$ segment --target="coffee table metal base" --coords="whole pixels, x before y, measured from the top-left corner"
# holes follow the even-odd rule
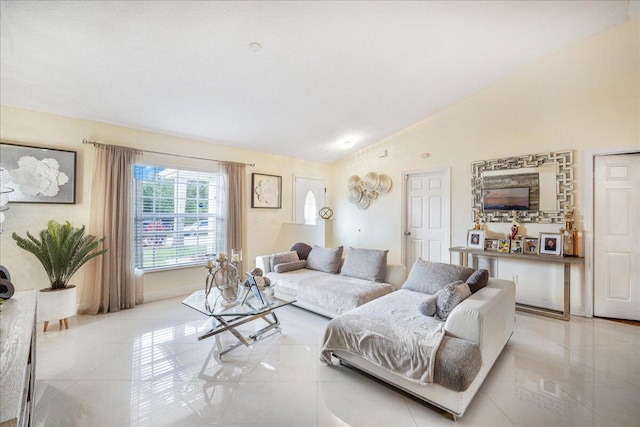
[[[275,334],[281,332],[280,323],[276,315],[272,310],[248,316],[238,316],[231,319],[227,316],[212,315],[219,325],[212,327],[212,329],[198,337],[198,341],[208,338],[212,336],[216,336],[216,356],[219,358],[236,348],[242,345],[249,346]],[[261,319],[267,323],[267,326],[250,335],[245,335],[236,329],[237,327],[256,320]],[[228,331],[235,336],[238,342],[230,345],[223,349],[218,335],[224,331]]]

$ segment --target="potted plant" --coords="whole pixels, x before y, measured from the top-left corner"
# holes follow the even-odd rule
[[[45,322],[43,331],[47,331],[48,321],[58,319],[60,326],[65,325],[68,329],[67,318],[76,314],[76,286],[67,284],[71,278],[81,266],[91,259],[105,253],[107,248],[99,249],[106,237],[99,238],[92,235],[85,235],[85,226],[76,229],[68,220],[63,225],[51,219],[46,229],[40,231],[37,238],[27,232],[27,238],[19,236],[15,232],[11,235],[19,247],[34,254],[41,263],[47,274],[50,282],[50,287],[41,290],[38,294],[38,319]]]

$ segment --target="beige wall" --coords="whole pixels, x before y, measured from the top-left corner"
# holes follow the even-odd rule
[[[467,231],[472,225],[470,175],[472,161],[532,153],[569,149],[575,150],[576,197],[578,226],[581,226],[582,157],[585,151],[599,148],[632,146],[640,143],[640,115],[639,20],[633,20],[598,35],[457,104],[335,164],[332,172],[330,204],[335,210],[334,243],[339,244],[389,249],[390,262],[400,262],[403,240],[401,209],[403,172],[451,168],[452,210],[452,245],[464,245]],[[509,279],[515,274],[519,275],[518,300],[558,307],[560,303],[559,288],[562,278],[562,269],[539,264],[508,262],[499,263],[500,276]],[[346,179],[353,174],[365,175],[369,170],[392,176],[394,186],[390,193],[374,201],[368,210],[360,210],[346,201]],[[573,268],[572,311],[579,313],[584,309],[581,269]],[[525,233],[535,236],[541,231],[557,231],[558,225],[527,225]],[[490,224],[489,229],[506,234],[508,224]],[[427,159],[420,158],[421,153],[430,153]],[[379,157],[385,149],[388,157]]]
[[[252,163],[257,167],[248,169],[248,182],[252,171],[283,176],[283,210],[248,209],[246,258],[252,266],[254,257],[280,248],[283,230],[291,231],[285,224],[292,221],[293,175],[327,177],[329,186],[328,201],[336,213],[327,230],[329,243],[374,248],[388,248],[390,262],[400,262],[402,249],[401,209],[403,173],[451,167],[452,209],[452,245],[464,245],[467,229],[471,226],[470,163],[475,160],[567,149],[575,150],[578,227],[581,223],[581,164],[584,151],[598,148],[631,146],[640,144],[639,23],[636,19],[618,26],[520,73],[331,166],[270,155],[116,126],[5,107],[0,110],[0,136],[2,140],[78,151],[78,203],[74,205],[42,205],[12,204],[0,240],[0,262],[10,269],[18,289],[46,287],[46,278],[35,258],[15,246],[10,233],[40,230],[49,218],[88,224],[93,148],[80,144],[83,138],[144,149]],[[558,306],[562,269],[516,262],[500,262],[500,277],[519,275],[518,300]],[[394,182],[390,193],[376,200],[368,210],[360,211],[346,201],[346,178],[355,173],[362,175],[370,171],[389,174]],[[201,285],[204,279],[201,269],[193,268],[145,275],[146,293],[152,298],[182,294],[188,288]],[[572,310],[579,313],[584,309],[581,269],[573,269]],[[557,225],[528,225],[523,232],[534,236],[541,231],[556,231]],[[508,225],[492,224],[490,230],[505,233]],[[82,282],[80,273],[73,282]],[[386,149],[388,157],[378,157]],[[421,158],[421,153],[430,153],[426,159]]]
[[[77,203],[73,205],[47,204],[11,204],[4,224],[4,231],[0,236],[0,263],[9,269],[16,289],[43,288],[48,286],[47,278],[38,261],[31,254],[17,248],[10,234],[15,231],[23,236],[27,230],[35,233],[45,227],[48,219],[69,220],[76,225],[88,224],[89,218],[93,155],[93,147],[82,144],[83,138],[111,144],[130,146],[146,150],[240,162],[255,163],[255,167],[247,167],[247,195],[249,191],[252,172],[281,175],[283,179],[283,209],[251,209],[247,199],[246,228],[248,239],[244,252],[246,269],[252,268],[256,254],[270,253],[280,239],[281,223],[292,222],[292,191],[294,175],[328,177],[329,165],[293,159],[208,143],[89,121],[29,111],[2,105],[0,112],[0,140],[19,144],[73,150],[78,152],[77,176]],[[145,294],[148,299],[153,299],[182,294],[195,287],[204,287],[204,269],[199,267],[145,274]],[[207,167],[207,162],[146,154],[145,161],[160,162],[166,165],[189,166],[200,169]],[[83,277],[81,270],[72,280],[73,284],[82,285]]]

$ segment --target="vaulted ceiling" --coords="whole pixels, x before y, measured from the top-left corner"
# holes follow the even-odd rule
[[[287,2],[83,1],[3,1],[1,5],[0,100],[1,104],[121,125],[304,159],[331,162],[405,128],[564,49],[624,21],[638,12],[637,2],[615,1],[523,1],[327,2],[313,1]],[[350,149],[344,146],[345,139],[352,142]]]

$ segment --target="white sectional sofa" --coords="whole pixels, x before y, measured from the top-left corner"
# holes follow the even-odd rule
[[[295,305],[327,317],[332,318],[351,309],[396,290],[403,284],[406,277],[406,268],[401,265],[387,264],[384,282],[379,282],[351,277],[304,268],[282,273],[277,273],[271,270],[270,254],[256,257],[256,267],[262,269],[265,277],[270,279],[276,297],[287,301],[296,300]]]
[[[323,362],[331,365],[336,357],[341,364],[356,368],[382,380],[447,412],[455,420],[462,416],[481,386],[514,330],[515,316],[515,284],[510,281],[488,278],[488,272],[446,264],[417,260],[408,277],[403,266],[387,264],[383,282],[381,268],[375,275],[367,267],[370,259],[377,259],[379,267],[383,267],[381,259],[386,263],[386,250],[383,259],[374,251],[350,248],[340,275],[301,267],[319,267],[315,260],[293,261],[291,270],[278,268],[273,261],[279,254],[256,257],[256,264],[272,282],[276,297],[288,300],[297,299],[296,305],[331,318],[326,328],[321,356]],[[336,270],[340,260],[334,252],[333,261]],[[367,280],[349,275],[365,277],[375,276],[375,280]],[[356,262],[349,262],[349,253]]]
[[[416,367],[416,362],[426,358],[421,355],[430,352],[429,348],[416,356],[423,337],[428,335],[426,326],[438,320],[420,313],[420,305],[426,294],[402,288],[330,321],[325,334],[321,359],[330,365],[332,356],[338,359],[341,364],[356,368],[382,380],[447,412],[455,420],[462,416],[481,386],[514,330],[515,314],[515,284],[509,280],[489,279],[488,284],[461,302],[451,311],[443,325],[444,331],[432,352],[432,382],[426,383],[422,379],[408,377],[405,371],[425,373]],[[378,358],[369,356],[377,347],[392,347]],[[383,359],[403,359],[405,354],[408,360],[394,360],[395,365],[391,369],[383,363],[375,363]],[[394,343],[408,343],[408,348],[394,347]],[[344,340],[356,342],[355,346],[341,345]]]

